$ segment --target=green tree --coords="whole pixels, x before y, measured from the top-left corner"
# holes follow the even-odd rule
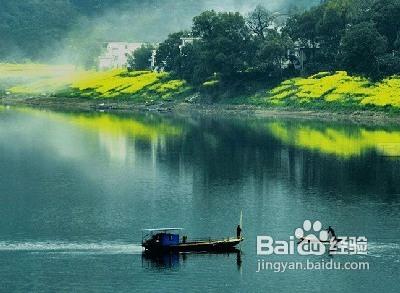
[[[319,6],[300,14],[297,14],[289,18],[283,31],[284,33],[288,35],[294,40],[299,42],[303,46],[309,48],[315,48],[318,43],[318,35],[317,24],[320,20],[322,12],[322,6]]]
[[[193,34],[201,39],[200,43],[202,54],[200,55],[203,66],[202,74],[211,76],[215,74],[220,74],[223,79],[232,79],[237,74],[244,71],[248,68],[250,58],[248,50],[251,39],[250,33],[243,16],[238,13],[206,11],[200,15],[195,17],[193,21]]]
[[[151,59],[154,48],[152,45],[146,44],[144,45],[143,45],[139,48],[135,50],[130,58],[128,58],[128,63],[129,67],[133,68],[136,70],[147,70],[151,69]]]
[[[188,32],[182,31],[181,32],[171,33],[165,41],[159,44],[156,55],[156,65],[161,68],[163,68],[168,71],[172,71],[178,73],[180,69],[181,53],[180,46],[182,42],[181,38],[188,35]]]
[[[395,43],[398,37],[400,30],[400,0],[380,0],[374,2],[372,6],[372,19],[376,24],[378,31],[387,38],[388,42],[388,49],[392,51],[395,47]]]
[[[398,51],[394,51],[392,52],[384,55],[378,58],[379,70],[381,77],[384,77],[394,75],[399,75],[400,73],[400,52]]]
[[[317,71],[326,70],[331,70],[335,68],[339,65],[340,43],[345,31],[346,26],[348,23],[347,14],[346,16],[347,9],[345,9],[341,6],[335,5],[326,5],[323,10],[323,12],[316,24],[317,38],[319,45],[319,49],[314,56],[315,61],[320,65],[315,68]]]
[[[203,55],[205,52],[200,42],[193,42],[193,44],[188,44],[182,48],[179,61],[179,72],[181,77],[195,84],[200,84],[204,82],[209,77],[209,73],[206,65],[201,61],[205,59]]]
[[[291,39],[287,36],[281,34],[276,31],[270,31],[264,40],[260,41],[261,40],[257,39],[255,41],[256,50],[254,62],[254,70],[262,75],[266,75],[270,77],[282,77],[283,73],[283,66],[286,60],[288,62],[288,57],[287,52],[293,48],[293,43]]]
[[[262,39],[265,39],[268,33],[271,29],[271,25],[273,24],[275,18],[270,11],[269,11],[264,7],[260,5],[258,5],[253,11],[249,13],[246,19],[247,24],[251,31],[251,32],[257,36]]]
[[[341,67],[343,55],[341,53],[342,45],[342,40],[346,33],[346,29],[370,20],[373,14],[371,7],[378,2],[391,1],[393,0],[332,0],[324,2],[320,5],[309,10],[295,15],[289,18],[283,32],[288,34],[306,53],[304,67],[306,73],[310,74],[318,71],[333,70],[337,69]],[[369,26],[364,29],[373,28]],[[344,63],[348,64],[349,60]]]
[[[379,33],[373,22],[362,22],[351,27],[347,30],[342,40],[342,61],[345,69],[351,73],[362,74],[375,78],[379,76],[379,57],[385,53],[387,48],[387,39]]]

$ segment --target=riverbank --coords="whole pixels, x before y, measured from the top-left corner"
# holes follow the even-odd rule
[[[395,76],[378,82],[373,82],[361,77],[353,77],[344,72],[324,72],[305,78],[295,78],[287,80],[275,87],[243,91],[236,97],[222,97],[222,91],[218,82],[209,82],[196,89],[167,73],[158,73],[147,71],[129,72],[119,69],[102,72],[79,70],[71,66],[55,66],[35,64],[0,64],[0,104],[11,106],[28,106],[32,107],[76,111],[117,111],[121,112],[134,111],[177,112],[202,112],[219,115],[227,114],[246,115],[265,117],[285,116],[306,119],[360,121],[372,123],[400,123],[400,78]]]
[[[257,118],[289,118],[305,120],[336,121],[375,125],[385,125],[389,124],[400,125],[400,116],[392,113],[379,112],[366,110],[362,111],[353,111],[346,109],[342,111],[314,110],[300,109],[292,107],[269,107],[246,104],[231,104],[221,103],[213,104],[191,103],[184,100],[174,101],[160,101],[149,103],[139,103],[126,100],[94,99],[52,97],[15,97],[0,97],[0,105],[13,107],[24,106],[41,109],[46,109],[58,111],[85,112],[103,112],[118,113],[141,112],[168,113],[173,113],[183,115],[196,113],[220,116],[249,116]]]

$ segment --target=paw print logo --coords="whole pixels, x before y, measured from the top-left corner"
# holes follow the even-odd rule
[[[320,221],[316,221],[313,223],[309,220],[305,220],[302,228],[297,228],[295,231],[295,238],[299,239],[298,246],[298,253],[301,255],[321,255],[325,253],[325,247],[323,243],[328,240],[328,235],[326,231],[322,229],[322,225]]]

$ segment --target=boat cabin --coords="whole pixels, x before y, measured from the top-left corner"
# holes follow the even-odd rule
[[[162,248],[167,248],[174,245],[179,245],[180,241],[180,236],[179,231],[184,230],[181,228],[158,228],[156,229],[146,229],[142,230],[142,246],[146,249],[157,247]]]

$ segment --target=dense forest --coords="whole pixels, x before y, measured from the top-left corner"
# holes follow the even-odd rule
[[[179,1],[149,0],[145,1],[99,0],[30,0],[20,1],[0,0],[0,60],[17,62],[26,61],[45,61],[57,58],[88,67],[94,67],[102,42],[111,40],[132,41],[159,41],[170,35],[161,43],[157,53],[158,65],[195,85],[203,82],[264,79],[281,79],[301,74],[306,75],[321,71],[343,70],[375,79],[400,73],[400,0],[332,0],[292,1],[288,0],[260,1],[227,0],[223,1]],[[192,36],[197,40],[181,49],[181,37]],[[141,55],[146,59],[149,54],[142,50]],[[303,7],[318,3],[306,11]],[[242,12],[224,12],[230,9]],[[265,4],[253,9],[260,2]],[[210,7],[215,9],[201,12]],[[298,64],[301,60],[301,70]]]
[[[192,18],[207,9],[214,9],[218,11],[247,11],[254,8],[258,3],[264,4],[267,8],[275,11],[280,10],[294,9],[295,6],[304,8],[320,2],[317,0],[223,0],[177,0],[173,1],[167,0],[26,0],[22,1],[8,0],[0,0],[0,60],[16,62],[27,61],[38,61],[45,62],[54,61],[79,63],[87,67],[93,66],[100,47],[99,43],[110,40],[144,42],[158,42],[162,40],[173,31],[190,28]]]
[[[308,75],[322,71],[345,70],[352,74],[361,75],[374,79],[378,79],[391,75],[400,74],[400,0],[328,0],[308,10],[289,16],[282,25],[276,25],[278,15],[272,13],[262,6],[258,6],[255,10],[246,15],[237,13],[206,11],[193,19],[192,29],[171,34],[160,46],[157,53],[159,65],[194,84],[212,84],[225,82],[231,86],[233,81],[253,80],[279,80],[297,75]],[[191,36],[196,38],[193,43],[180,47],[183,36]]]

